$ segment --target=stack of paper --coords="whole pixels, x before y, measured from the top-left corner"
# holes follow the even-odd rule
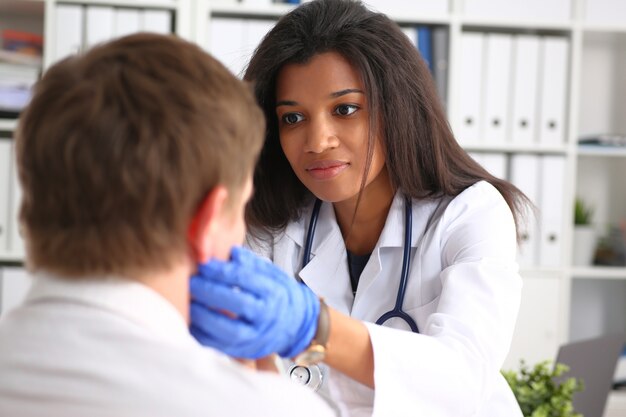
[[[18,113],[27,105],[30,100],[32,87],[39,77],[39,68],[27,65],[4,62],[0,61],[0,113]]]

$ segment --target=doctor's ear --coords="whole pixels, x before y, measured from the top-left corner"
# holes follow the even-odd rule
[[[228,197],[228,190],[223,185],[218,185],[211,190],[204,198],[200,204],[192,219],[188,229],[188,243],[191,249],[196,263],[203,263],[207,261],[212,257],[215,250],[214,243],[219,237],[218,227],[220,218],[221,218],[226,207],[226,201]]]

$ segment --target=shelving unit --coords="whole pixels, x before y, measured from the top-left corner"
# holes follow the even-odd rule
[[[583,279],[592,280],[596,279],[611,280],[622,280],[626,281],[626,267],[611,267],[607,266],[605,267],[598,266],[594,267],[582,267],[571,269],[571,277],[574,279]]]
[[[13,119],[0,119],[0,132],[13,132],[17,126],[17,120]]]
[[[493,17],[467,16],[464,11],[468,4],[477,0],[448,0],[445,14],[423,14],[418,7],[401,13],[390,11],[389,16],[403,26],[422,25],[448,28],[449,50],[448,62],[447,109],[449,118],[456,134],[461,113],[459,100],[464,84],[459,75],[465,70],[461,61],[463,34],[469,32],[500,34],[561,37],[567,41],[566,91],[563,140],[558,143],[516,143],[509,141],[498,143],[462,143],[468,152],[501,154],[509,164],[515,155],[556,156],[563,158],[563,176],[562,193],[562,217],[558,219],[560,246],[556,265],[523,265],[521,271],[525,285],[519,320],[512,349],[504,367],[516,368],[520,357],[530,362],[554,358],[559,344],[604,332],[608,328],[626,333],[626,267],[572,267],[573,225],[572,209],[575,195],[584,195],[597,207],[595,220],[600,232],[608,224],[626,220],[626,191],[623,182],[626,177],[626,149],[577,146],[577,139],[583,135],[603,133],[626,133],[626,32],[626,15],[605,24],[597,20],[589,21],[584,17],[590,2],[609,4],[611,0],[545,0],[545,4],[556,2],[567,5],[571,12],[567,18],[526,19],[513,16]],[[19,20],[24,28],[45,28],[44,63],[45,68],[56,59],[53,42],[57,32],[55,25],[55,7],[60,4],[98,5],[126,8],[153,8],[171,10],[175,15],[174,32],[211,51],[211,25],[219,18],[241,19],[260,22],[275,21],[296,6],[269,2],[266,6],[211,0],[47,0],[38,0],[10,0],[0,5],[0,15],[21,16]],[[14,130],[16,123],[12,120],[0,120],[0,132]],[[0,263],[20,261],[21,257],[0,252]],[[599,320],[581,323],[580,309]],[[599,319],[605,313],[610,315],[610,323],[605,326]],[[529,4],[542,3],[538,0],[532,0]]]

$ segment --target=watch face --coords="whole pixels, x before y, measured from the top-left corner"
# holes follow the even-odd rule
[[[323,375],[320,367],[316,365],[305,366],[301,366],[294,364],[289,368],[288,373],[292,381],[307,387],[315,391],[319,390],[323,382]]]
[[[290,371],[290,379],[302,385],[306,385],[310,382],[311,378],[311,374],[309,370],[306,366],[294,366]]]

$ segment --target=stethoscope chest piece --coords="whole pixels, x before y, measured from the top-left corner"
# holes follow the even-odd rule
[[[321,387],[323,380],[323,375],[321,370],[318,365],[303,366],[294,364],[289,368],[288,373],[291,380],[301,385],[307,386],[307,387],[316,391]]]

